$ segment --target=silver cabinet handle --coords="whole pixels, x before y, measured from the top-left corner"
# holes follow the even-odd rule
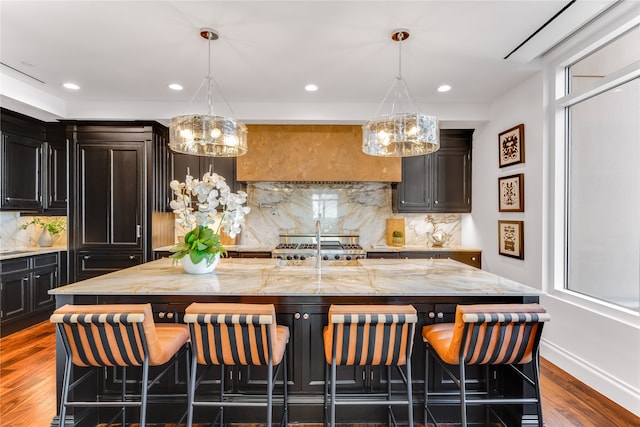
[[[135,259],[135,256],[134,255],[130,255],[129,258],[131,260]]]
[[[431,319],[435,318],[435,313],[433,312],[429,312],[428,315],[429,318]]]
[[[294,319],[298,320],[299,318],[300,320],[301,314],[298,312],[296,312],[294,315]]]
[[[136,238],[140,238],[142,235],[142,230],[141,225],[136,225]]]
[[[82,257],[84,258],[82,259],[87,260],[91,258],[91,256],[87,255],[86,255]]]
[[[434,204],[438,204],[439,203],[437,199],[436,201],[435,199]]]
[[[39,279],[41,276],[42,275],[35,275],[34,278]]]
[[[437,318],[440,319],[444,318],[443,317],[443,313],[442,312],[438,312],[437,314]]]
[[[309,319],[309,315],[308,313],[304,313],[302,317],[303,317],[304,320],[308,320]]]

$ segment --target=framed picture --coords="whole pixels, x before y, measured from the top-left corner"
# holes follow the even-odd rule
[[[524,149],[524,124],[520,124],[499,134],[499,167],[503,167],[511,165],[525,162]]]
[[[499,212],[524,212],[524,174],[520,174],[512,175],[498,178],[499,200]]]
[[[502,255],[523,260],[524,258],[524,221],[518,221],[498,220],[498,227],[499,254]]]

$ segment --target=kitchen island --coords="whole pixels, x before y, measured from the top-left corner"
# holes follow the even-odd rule
[[[185,307],[193,302],[242,302],[275,304],[279,322],[290,327],[289,362],[290,422],[318,423],[322,421],[324,363],[322,347],[322,330],[325,325],[328,308],[332,304],[414,304],[419,314],[418,332],[424,324],[453,321],[456,304],[537,302],[541,291],[452,260],[440,259],[364,259],[355,261],[323,262],[319,270],[313,260],[304,262],[272,259],[222,259],[213,274],[189,275],[169,258],[155,261],[55,289],[56,304],[152,303],[156,322],[181,322]],[[385,393],[387,385],[386,370],[373,367],[342,367],[337,371],[340,388],[358,394]],[[149,411],[152,422],[175,422],[175,416],[184,406],[184,366],[174,371],[165,386],[164,404]],[[251,367],[227,367],[226,385],[230,393],[262,393],[264,388],[264,370]],[[413,365],[414,393],[416,397],[416,421],[421,421],[420,399],[423,386],[424,351],[421,338],[418,334],[414,340]],[[483,369],[469,374],[471,388],[484,389],[487,382],[497,390],[514,389],[507,372],[497,369],[488,376]],[[337,414],[341,422],[374,423],[387,422],[384,408],[350,408]],[[106,398],[119,390],[118,375],[109,372],[95,387]],[[429,377],[436,389],[446,395],[454,392],[454,386],[436,367]],[[261,421],[262,410],[228,412],[227,420],[253,423]],[[519,425],[526,408],[515,407],[500,414],[514,425]],[[446,407],[439,413],[443,421],[456,421],[456,407]],[[109,419],[108,415],[97,412],[84,415],[88,424]],[[62,378],[63,352],[58,342],[58,385]],[[471,412],[472,419],[485,417],[485,411]],[[401,379],[392,377],[391,381],[394,390]],[[396,411],[400,422],[404,417],[403,411]],[[515,386],[515,394],[523,394],[519,386]],[[276,406],[274,417],[280,412]]]

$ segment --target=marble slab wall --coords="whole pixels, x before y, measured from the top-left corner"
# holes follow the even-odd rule
[[[309,183],[260,182],[247,184],[248,204],[251,209],[240,237],[240,244],[245,245],[267,246],[278,244],[280,234],[305,233],[315,233],[316,220],[320,220],[323,233],[354,233],[360,235],[360,243],[369,250],[372,245],[386,245],[386,219],[391,218],[405,218],[405,246],[430,246],[428,235],[436,227],[451,235],[448,245],[460,245],[461,237],[461,214],[396,214],[392,213],[391,185],[387,183]]]
[[[35,225],[29,225],[26,229],[22,229],[22,225],[30,222],[35,217],[29,216],[22,217],[19,212],[0,212],[0,249],[5,250],[10,250],[23,248],[38,247],[38,240],[42,232],[42,227]],[[67,238],[66,230],[54,237],[53,245],[66,244]],[[54,217],[39,216],[43,221]]]

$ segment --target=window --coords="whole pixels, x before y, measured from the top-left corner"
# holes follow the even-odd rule
[[[563,96],[555,101],[564,111],[562,122],[556,124],[565,130],[565,251],[565,289],[636,311],[640,310],[640,48],[640,26],[636,25],[610,41],[596,46],[576,61],[564,67],[566,85]]]

